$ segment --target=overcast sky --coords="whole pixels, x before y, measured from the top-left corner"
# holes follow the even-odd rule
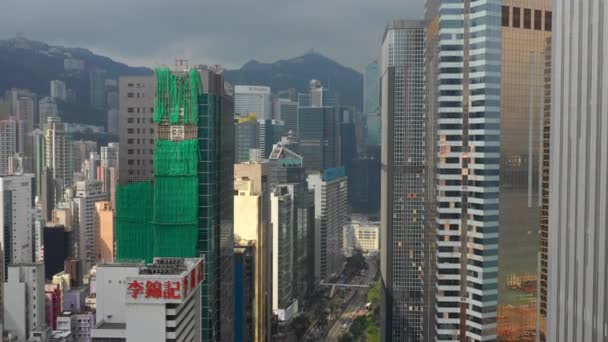
[[[381,36],[387,21],[394,19],[415,19],[423,16],[424,0],[0,0],[0,38],[5,39],[21,34],[27,38],[53,44],[86,48],[132,65],[156,66],[163,64],[172,65],[176,56],[189,59],[192,63],[221,64],[228,68],[239,67],[250,59],[267,62],[298,56],[312,48],[348,66],[361,70],[366,63],[378,55]]]

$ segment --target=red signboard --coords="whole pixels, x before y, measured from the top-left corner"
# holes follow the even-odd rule
[[[181,274],[171,275],[156,275],[152,274],[135,276],[127,278],[127,294],[126,298],[128,303],[179,303],[186,299],[192,291],[204,281],[204,266],[202,260],[200,262],[190,266],[187,271]]]

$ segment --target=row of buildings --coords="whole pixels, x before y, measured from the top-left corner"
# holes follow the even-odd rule
[[[601,184],[604,128],[605,75],[601,73],[601,51],[605,46],[600,33],[606,21],[606,10],[593,1],[451,1],[427,0],[425,21],[391,21],[383,37],[380,71],[382,125],[381,228],[382,328],[383,340],[416,341],[520,341],[529,339],[554,341],[595,340],[605,339],[604,290],[605,257],[596,250],[601,247],[606,227],[597,211],[607,193]]]

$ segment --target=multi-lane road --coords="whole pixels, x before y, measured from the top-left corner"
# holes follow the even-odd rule
[[[367,301],[367,295],[368,289],[350,289],[355,292],[340,316],[334,323],[329,330],[326,338],[325,339],[326,342],[337,342],[340,336],[346,332],[347,332],[354,319],[365,309],[365,305]],[[372,256],[370,257],[366,257],[366,260],[368,267],[364,274],[353,279],[353,284],[364,284],[373,286],[378,266],[378,256]]]

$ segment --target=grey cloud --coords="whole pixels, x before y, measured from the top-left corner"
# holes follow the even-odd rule
[[[84,47],[130,64],[153,66],[172,63],[174,57],[185,57],[196,63],[222,64],[228,67],[237,67],[252,58],[262,61],[271,61],[295,56],[313,48],[349,66],[360,69],[379,52],[380,38],[387,21],[399,18],[419,18],[423,16],[424,0],[51,0],[1,0],[0,5],[0,37],[7,38],[21,32],[28,38],[55,44]]]

